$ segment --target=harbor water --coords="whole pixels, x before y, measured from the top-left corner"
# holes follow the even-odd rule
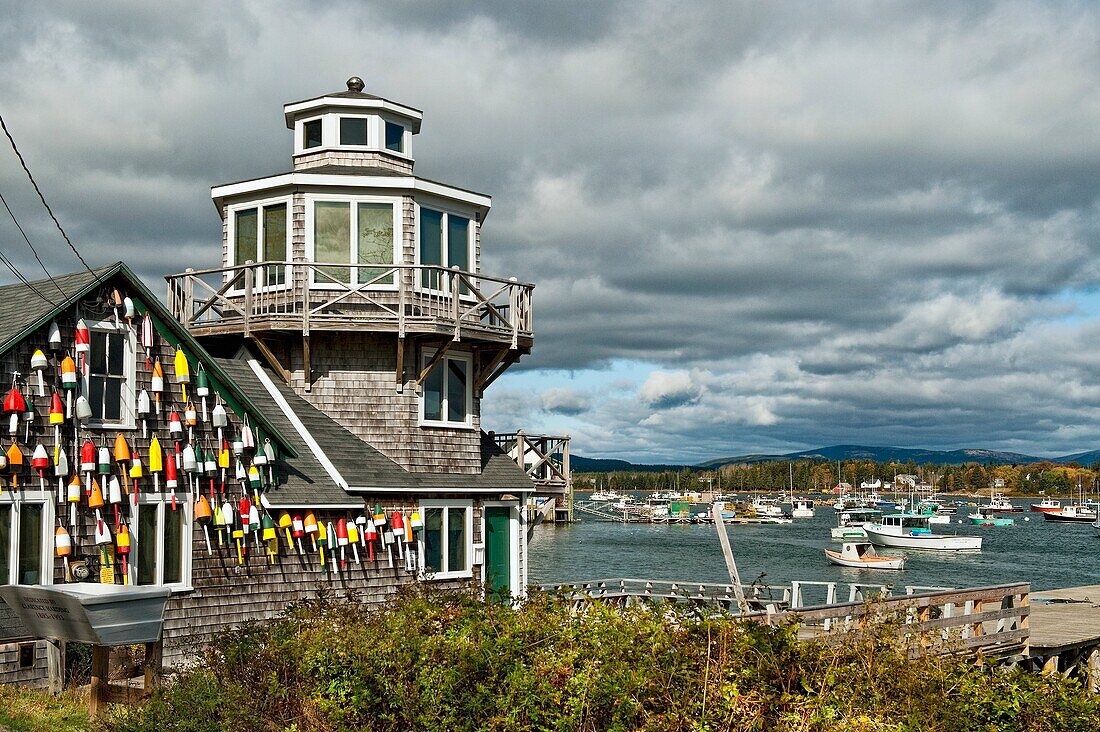
[[[1008,527],[983,527],[968,525],[965,507],[952,517],[952,525],[934,525],[935,532],[984,537],[982,551],[964,553],[919,551],[879,548],[881,555],[909,554],[906,570],[900,571],[853,570],[829,564],[823,553],[824,547],[839,549],[841,543],[830,539],[830,529],[837,524],[833,508],[818,504],[814,517],[783,525],[726,525],[742,581],[746,584],[788,585],[793,580],[856,583],[954,587],[958,588],[1028,581],[1034,591],[1100,583],[1100,539],[1091,524],[1058,524],[1045,521],[1040,513],[1030,512],[1010,514],[1016,523]],[[537,526],[529,546],[529,583],[546,584],[613,578],[622,578],[727,583],[729,579],[713,524],[627,524],[584,520],[576,523]]]

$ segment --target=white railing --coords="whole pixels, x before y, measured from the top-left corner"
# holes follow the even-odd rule
[[[312,329],[383,328],[403,336],[408,332],[446,332],[460,341],[464,334],[509,342],[514,349],[532,336],[532,284],[434,265],[388,265],[269,261],[210,269],[192,270],[168,276],[168,305],[172,314],[191,330],[208,332],[299,329],[307,336]]]

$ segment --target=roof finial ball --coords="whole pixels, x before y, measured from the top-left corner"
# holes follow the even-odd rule
[[[354,76],[347,80],[346,84],[349,91],[357,93],[361,93],[364,88],[364,82],[360,77]]]

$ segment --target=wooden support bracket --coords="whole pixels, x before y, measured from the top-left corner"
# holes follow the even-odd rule
[[[484,391],[512,365],[520,360],[520,355],[515,351],[509,351],[507,357],[499,367],[485,379],[481,385],[481,390]]]
[[[478,371],[474,387],[474,391],[479,394],[483,392],[493,371],[509,353],[510,349],[498,349],[486,365],[482,366]]]
[[[434,368],[450,348],[454,341],[445,341],[439,348],[428,363],[421,372],[417,381],[417,386],[422,386],[427,377]]]
[[[254,335],[248,337],[250,342],[254,344],[262,357],[272,369],[276,371],[285,383],[289,385],[291,378],[290,372],[284,368],[277,358],[264,341],[258,337]]]

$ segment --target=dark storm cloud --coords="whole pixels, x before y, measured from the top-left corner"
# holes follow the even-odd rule
[[[1093,5],[1014,2],[950,3],[477,3],[18,3],[0,21],[0,43],[8,52],[0,83],[2,111],[67,228],[93,263],[126,258],[160,291],[164,272],[216,264],[221,225],[209,200],[209,185],[288,170],[291,140],[281,117],[282,103],[342,88],[343,78],[358,73],[371,91],[426,110],[416,149],[418,173],[494,195],[494,209],[483,232],[485,271],[535,281],[538,347],[521,368],[596,369],[630,358],[654,365],[631,389],[609,391],[577,385],[529,393],[501,380],[484,408],[492,421],[569,419],[582,452],[681,459],[683,449],[699,455],[848,441],[1084,450],[1100,439],[1092,294],[1100,285],[1100,13]],[[10,157],[0,154],[0,186],[56,272],[75,267]],[[29,252],[0,221],[2,247],[31,273]]]

